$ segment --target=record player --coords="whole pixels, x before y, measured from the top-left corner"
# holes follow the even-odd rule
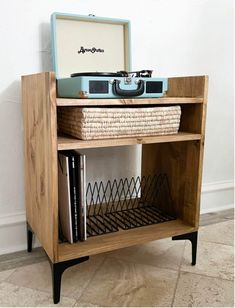
[[[167,78],[152,78],[152,70],[131,71],[130,34],[130,22],[127,20],[95,17],[94,15],[87,16],[57,13],[51,15],[52,43],[52,50],[53,64],[57,80],[57,96],[71,98],[111,98],[134,97],[160,97],[164,95],[167,90]]]

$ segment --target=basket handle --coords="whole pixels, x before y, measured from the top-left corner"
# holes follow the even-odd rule
[[[144,87],[145,83],[144,80],[139,80],[137,89],[133,90],[125,90],[120,88],[120,80],[116,79],[114,79],[113,82],[113,91],[115,95],[122,96],[139,96],[143,94],[145,89]]]

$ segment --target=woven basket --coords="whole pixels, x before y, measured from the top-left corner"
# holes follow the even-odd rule
[[[58,109],[58,127],[61,132],[71,135],[79,139],[86,140],[112,138],[153,135],[175,134],[178,132],[180,123],[181,110],[180,106],[173,106],[171,107],[152,107],[130,108],[110,108],[106,107],[102,108],[92,107],[62,107]]]

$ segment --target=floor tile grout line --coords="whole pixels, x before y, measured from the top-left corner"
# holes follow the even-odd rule
[[[183,270],[179,270],[183,273],[186,273],[196,275],[205,277],[209,278],[213,278],[227,281],[234,282],[234,278],[232,279],[223,278],[218,276],[214,276],[203,274],[190,271]]]
[[[209,241],[207,240],[199,239],[201,243],[202,242],[203,242],[215,244],[226,246],[229,246],[234,247],[234,245],[233,245],[222,243]],[[200,234],[199,235],[200,237]]]
[[[174,290],[172,299],[170,307],[174,307],[173,306],[175,300],[175,297],[177,289],[178,284],[180,277],[180,272],[181,274],[180,269],[177,274],[177,278],[176,283]]]
[[[175,297],[178,285],[179,280],[180,278],[181,268],[184,256],[185,249],[186,243],[186,239],[184,242],[184,246],[182,250],[182,253],[179,266],[178,271],[178,273],[176,283],[173,294],[171,305],[172,308],[175,300]]]

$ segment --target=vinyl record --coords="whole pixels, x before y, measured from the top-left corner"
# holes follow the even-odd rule
[[[109,72],[81,72],[79,73],[73,73],[69,76],[72,77],[86,76],[101,77],[123,77],[123,74],[120,72],[115,73]]]

